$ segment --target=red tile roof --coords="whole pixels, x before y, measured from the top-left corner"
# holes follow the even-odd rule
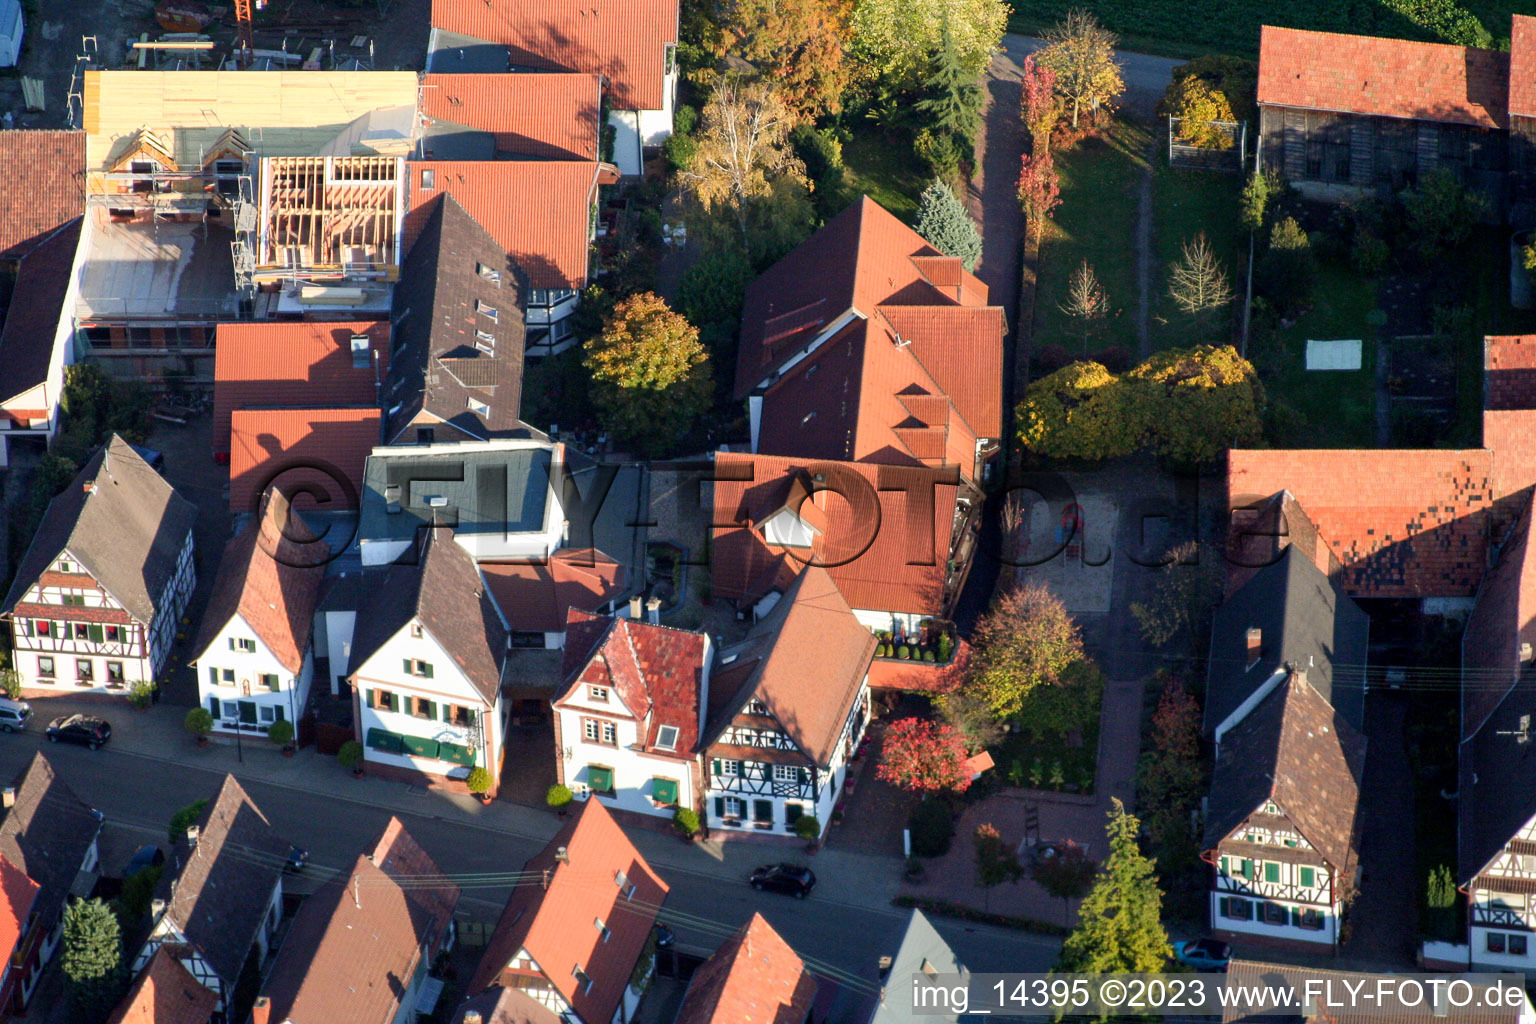
[[[218,324],[216,337],[213,451],[230,451],[230,417],[235,410],[249,407],[379,405],[376,383],[386,381],[391,349],[389,322],[307,322],[265,321]],[[356,334],[367,334],[379,367],[354,368],[349,341]]]
[[[446,876],[431,857],[405,828],[400,820],[392,814],[368,859],[404,889],[407,898],[433,919],[438,945],[446,935],[461,894],[460,888]]]
[[[426,117],[493,134],[497,153],[542,159],[597,160],[601,79],[596,74],[568,73],[508,73],[504,74],[426,74],[422,82],[422,114]],[[431,158],[431,137],[423,139],[424,155]]]
[[[588,800],[547,846],[524,865],[525,877],[548,880],[520,883],[509,899],[468,990],[476,995],[499,982],[520,950],[525,952],[584,1022],[607,1022],[613,1018],[669,887],[650,867],[599,800]],[[591,981],[590,990],[580,987],[572,972],[580,967]],[[606,940],[594,922],[601,921],[609,933]]]
[[[1536,409],[1536,336],[1491,336],[1484,339],[1485,361],[1484,370],[1485,410],[1525,410]]]
[[[0,178],[7,186],[0,195],[0,259],[19,259],[64,224],[83,215],[85,207],[86,132],[71,130],[4,130],[0,132]]]
[[[1536,17],[1514,13],[1511,26],[1510,69],[1508,101],[1509,115],[1523,117],[1536,117]]]
[[[285,539],[289,532],[264,517],[254,520],[226,545],[194,649],[198,653],[194,661],[210,653],[209,646],[237,613],[284,667],[296,675],[300,672],[309,643],[313,617],[324,575],[322,552],[308,545],[294,546]],[[330,549],[320,542],[325,553]]]
[[[1489,511],[1495,498],[1494,456],[1485,450],[1231,450],[1228,455],[1228,508],[1254,504],[1279,492],[1290,491],[1343,565],[1343,588],[1352,595],[1366,597],[1468,596],[1475,592],[1487,562]]]
[[[567,608],[593,612],[620,596],[626,589],[626,567],[596,549],[561,549],[544,562],[479,563],[488,589],[513,632],[559,632],[565,629]]]
[[[513,66],[600,74],[609,80],[613,106],[623,110],[661,110],[665,105],[665,50],[678,39],[679,0],[553,0],[432,0],[431,26],[509,47]]]
[[[366,460],[372,449],[380,444],[381,411],[376,408],[293,408],[289,409],[246,409],[233,412],[230,469],[230,508],[239,511],[252,510],[266,485],[273,483],[282,484],[300,508],[316,507],[358,509]],[[301,497],[306,485],[314,489],[308,499]],[[350,492],[341,482],[351,482]]]
[[[584,686],[595,685],[609,688],[637,721],[650,721],[643,745],[648,751],[689,755],[697,749],[700,700],[708,647],[704,634],[616,617],[597,616],[572,608],[568,613],[567,624],[581,628],[569,631],[562,663],[565,684],[553,703],[559,707],[567,696],[581,693]],[[675,726],[680,731],[674,748],[661,751],[656,746],[657,734],[663,725]]]
[[[1510,88],[1510,55],[1489,50],[1440,44],[1263,26],[1261,33],[1257,98],[1260,106],[1281,106],[1502,128],[1508,126],[1507,105]]]
[[[714,596],[743,604],[753,604],[771,590],[785,587],[812,554],[767,544],[760,526],[774,513],[806,493],[812,473],[823,473],[832,489],[798,504],[800,516],[820,529],[812,548],[852,608],[934,615],[942,613],[943,589],[958,489],[933,470],[864,463],[820,463],[810,460],[724,452],[715,455],[712,585]],[[932,507],[908,495],[932,493]],[[748,480],[720,478],[749,476]]]
[[[852,307],[865,317],[873,317],[878,307],[892,305],[987,305],[987,287],[959,266],[959,260],[942,255],[917,233],[867,196],[855,202],[751,283],[746,290],[736,377],[736,397],[744,398],[778,370],[786,360]]]
[[[673,1024],[803,1024],[814,1002],[817,985],[799,957],[758,912],[695,971]]]
[[[199,981],[162,945],[156,951],[111,1015],[107,1024],[207,1024],[218,1003],[218,995]]]
[[[976,437],[1000,438],[1002,433],[1002,402],[1001,371],[1006,318],[1000,306],[880,306],[879,311],[903,342],[908,344],[913,355],[953,403]]]
[[[407,253],[422,229],[434,198],[446,191],[500,244],[528,277],[532,288],[583,288],[587,282],[590,214],[602,165],[592,161],[562,160],[508,160],[504,161],[412,161],[409,165],[409,211],[405,228],[405,248]],[[422,173],[431,172],[433,188],[422,188]]]
[[[16,949],[29,918],[40,887],[19,867],[0,855],[0,917],[0,954],[9,962],[11,952]]]

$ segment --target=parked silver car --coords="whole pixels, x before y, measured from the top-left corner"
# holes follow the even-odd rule
[[[5,698],[0,698],[0,732],[9,733],[23,730],[31,716],[31,708],[27,702]]]

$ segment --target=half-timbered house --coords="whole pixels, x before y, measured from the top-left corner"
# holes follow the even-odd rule
[[[773,610],[758,622],[743,642],[721,650],[711,676],[710,716],[704,732],[706,819],[710,828],[794,834],[800,816],[813,815],[824,831],[845,781],[847,763],[870,718],[868,676],[876,639],[858,620],[826,570],[813,565],[800,572]]]
[[[236,986],[249,960],[259,971],[270,953],[282,912],[283,875],[292,847],[275,833],[267,819],[232,775],[227,774],[219,791],[192,826],[176,840],[152,900],[151,930],[133,963],[134,972],[142,971],[156,952],[164,947],[205,987],[217,994],[219,1012],[229,1013]]]
[[[0,611],[11,627],[14,667],[27,687],[110,692],[124,690],[134,681],[154,679],[164,666],[195,583],[193,527],[197,511],[125,441],[115,433],[88,461],[68,487],[50,503]]]
[[[651,964],[637,973],[637,966],[669,888],[634,847],[601,801],[588,800],[547,846],[524,865],[524,877],[537,881],[515,887],[491,936],[468,990],[474,996],[498,986],[519,990],[556,1013],[565,1024],[626,1024],[631,1021],[650,976]]]
[[[1313,950],[1334,948],[1339,940],[1340,917],[1355,876],[1358,829],[1357,807],[1367,741],[1308,683],[1305,671],[1297,670],[1220,739],[1218,744],[1207,811],[1204,859],[1214,867],[1210,904],[1212,929],[1221,936],[1258,944],[1275,943]]]
[[[553,702],[557,779],[581,798],[595,795],[610,808],[670,818],[679,807],[698,809],[702,804],[703,782],[699,767],[699,740],[707,708],[713,642],[708,635],[627,618],[598,616],[572,609],[568,611],[562,689]]]
[[[504,755],[502,679],[507,660],[508,632],[470,555],[454,539],[453,531],[437,526],[423,533],[414,564],[397,563],[363,580],[365,599],[359,611],[353,642],[350,674],[354,690],[356,737],[364,746],[368,770],[407,781],[462,779],[477,765],[490,772],[494,794]]]

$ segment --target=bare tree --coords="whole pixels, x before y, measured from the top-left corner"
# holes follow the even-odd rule
[[[1098,281],[1092,267],[1085,259],[1070,275],[1066,300],[1058,307],[1077,322],[1082,332],[1085,352],[1089,338],[1098,331],[1110,311],[1110,307],[1106,292]]]
[[[1183,242],[1181,259],[1172,268],[1169,293],[1181,310],[1198,315],[1226,305],[1232,301],[1233,292],[1225,272],[1203,233],[1198,233],[1194,239]]]
[[[797,120],[768,82],[728,79],[719,83],[712,98],[703,110],[696,151],[687,168],[679,173],[679,182],[708,212],[722,206],[730,208],[745,241],[748,229],[748,206],[752,200],[771,194],[774,178],[788,176],[803,179],[805,173],[788,140]]]

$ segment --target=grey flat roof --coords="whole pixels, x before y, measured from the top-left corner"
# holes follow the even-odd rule
[[[430,35],[426,70],[431,73],[501,73],[509,70],[511,57],[509,48],[470,36],[441,29],[434,29]]]
[[[434,523],[452,527],[457,534],[541,532],[547,503],[552,459],[550,449],[536,446],[478,451],[467,445],[464,451],[401,448],[386,455],[370,456],[365,474],[359,537],[366,540],[406,540],[416,536],[420,527]],[[389,513],[385,506],[397,500],[401,512]]]

